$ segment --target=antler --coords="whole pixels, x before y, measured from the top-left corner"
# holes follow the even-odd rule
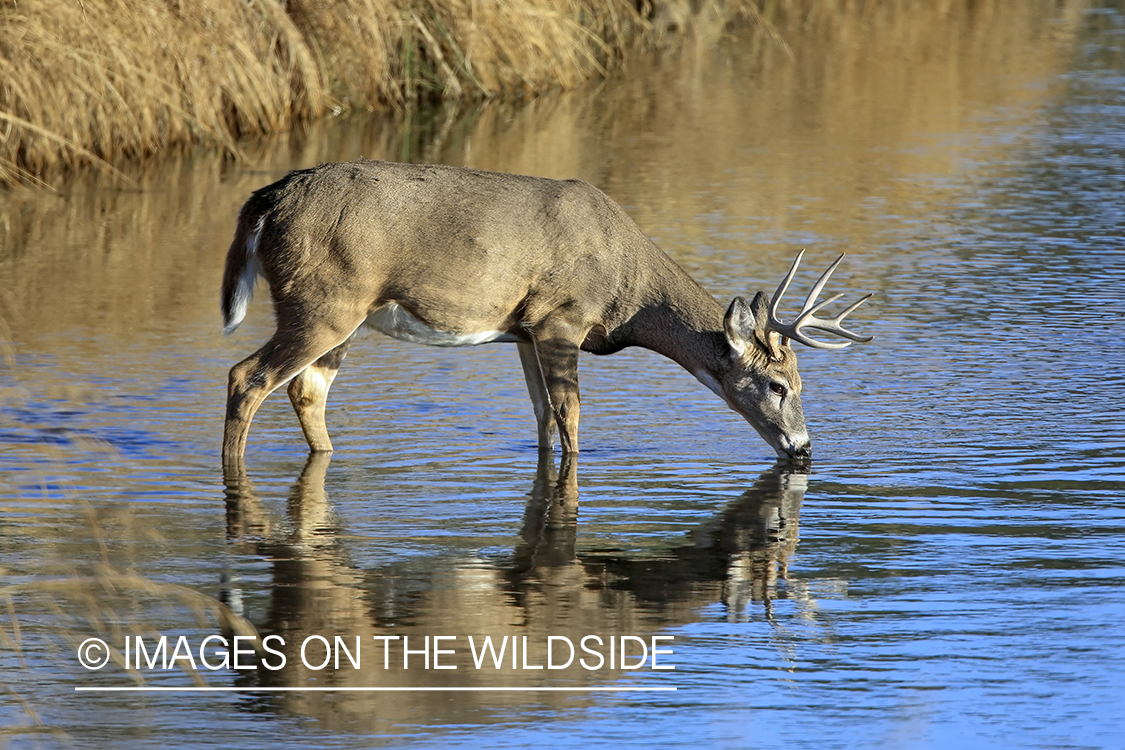
[[[804,253],[803,248],[797,255],[789,271],[783,279],[769,305],[769,329],[781,335],[783,346],[791,339],[814,348],[825,349],[838,349],[849,346],[851,342],[866,342],[872,340],[872,336],[864,337],[842,328],[842,321],[861,304],[873,295],[868,294],[851,305],[834,318],[824,319],[815,317],[815,313],[842,297],[842,294],[837,294],[819,303],[814,304],[817,297],[844,256],[840,255],[821,276],[812,289],[805,301],[801,312],[790,323],[782,322],[778,316],[778,308],[781,298],[788,288],[798,268]],[[850,340],[846,342],[830,343],[809,338],[801,331],[805,328],[828,332]]]

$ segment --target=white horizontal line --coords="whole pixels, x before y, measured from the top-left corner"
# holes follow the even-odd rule
[[[490,692],[509,691],[532,692],[635,692],[676,691],[677,687],[523,687],[515,686],[493,687],[287,687],[226,687],[192,686],[176,687],[154,686],[92,687],[77,686],[73,689],[77,692]]]

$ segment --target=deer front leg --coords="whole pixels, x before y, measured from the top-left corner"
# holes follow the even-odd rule
[[[551,402],[543,372],[534,342],[521,343],[517,344],[528,390],[536,416],[538,436],[538,448],[541,453],[553,451],[556,429],[556,421],[551,406]]]
[[[580,344],[585,335],[575,335],[575,330],[568,326],[556,324],[533,333],[535,348],[549,399],[549,404],[560,434],[560,441],[563,454],[573,454],[579,452],[578,429],[580,413],[580,399],[578,379],[578,363]]]
[[[350,346],[353,336],[339,346],[325,354],[307,367],[291,381],[288,390],[288,395],[300,422],[307,441],[312,453],[333,451],[325,420],[325,411],[327,395]]]

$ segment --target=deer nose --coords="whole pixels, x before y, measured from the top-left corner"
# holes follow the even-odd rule
[[[793,462],[806,462],[811,460],[812,452],[811,443],[806,436],[802,442],[792,441],[784,446],[784,453],[778,451],[779,455],[783,460],[787,460]]]
[[[812,452],[811,443],[806,435],[802,435],[799,439],[790,439],[782,438],[779,444],[775,444],[774,448],[779,460],[785,462],[807,462],[811,460]]]

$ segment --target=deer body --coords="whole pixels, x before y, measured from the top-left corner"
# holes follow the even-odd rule
[[[459,346],[495,342],[516,342],[536,415],[540,449],[552,448],[557,427],[564,452],[576,453],[579,404],[577,369],[579,350],[608,355],[630,345],[651,349],[681,364],[751,422],[781,456],[808,453],[795,360],[788,346],[770,345],[763,294],[749,306],[739,298],[727,312],[646,236],[619,206],[600,191],[579,180],[560,181],[434,165],[412,165],[362,160],[294,172],[253,194],[242,209],[223,278],[222,307],[228,333],[241,322],[257,275],[267,279],[275,307],[277,331],[263,347],[230,371],[223,457],[242,456],[251,419],[266,395],[289,380],[289,394],[312,451],[332,450],[323,418],[326,395],[356,330],[364,323],[398,339],[437,346]],[[745,396],[751,382],[756,393],[780,385],[786,392],[768,416]]]

